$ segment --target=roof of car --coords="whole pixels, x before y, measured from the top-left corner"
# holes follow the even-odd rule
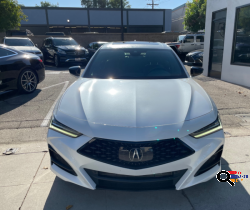
[[[195,34],[182,34],[179,36],[204,36],[206,34],[204,33],[199,33]]]
[[[109,49],[126,48],[141,48],[158,49],[171,49],[170,47],[163,43],[157,42],[152,42],[134,41],[127,41],[121,42],[121,41],[119,42],[111,42],[107,44],[103,45],[102,49]]]
[[[52,37],[48,37],[45,39],[74,39],[71,37],[63,37],[65,36],[54,37],[50,36]]]
[[[27,37],[3,37],[6,39],[30,39]]]

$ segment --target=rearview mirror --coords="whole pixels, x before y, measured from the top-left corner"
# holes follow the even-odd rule
[[[69,68],[69,72],[75,76],[80,76],[81,68],[80,66],[73,66]]]
[[[203,68],[197,67],[192,66],[190,72],[192,77],[198,76],[199,75],[203,73]]]

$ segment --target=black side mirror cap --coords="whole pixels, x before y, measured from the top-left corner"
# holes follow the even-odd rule
[[[80,66],[73,66],[69,68],[69,72],[75,76],[80,76],[81,68]]]
[[[199,75],[203,73],[203,68],[197,67],[192,66],[190,70],[191,76],[194,77]]]

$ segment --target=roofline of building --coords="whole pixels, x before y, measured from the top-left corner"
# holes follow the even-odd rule
[[[172,11],[174,11],[186,6],[186,3],[183,4],[173,9]]]
[[[57,10],[66,10],[64,9],[71,10],[108,10],[106,11],[110,10],[119,11],[122,9],[119,8],[91,8],[75,7],[36,7],[32,6],[28,7],[30,6],[24,7],[22,5],[21,9],[40,9]],[[125,8],[123,9],[124,11],[131,10],[136,11],[134,10],[143,11],[158,11],[173,10],[171,9],[146,9],[140,8],[142,9],[138,8]]]

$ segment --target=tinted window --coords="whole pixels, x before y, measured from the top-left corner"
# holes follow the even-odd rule
[[[183,68],[175,56],[172,50],[146,49],[101,49],[94,57],[94,58],[88,67],[83,77],[92,78],[97,78],[106,79],[110,78],[117,79],[165,79],[188,78]]]
[[[34,46],[32,42],[28,39],[5,39],[5,44],[9,46]]]
[[[204,36],[197,36],[196,38],[196,42],[204,42]]]
[[[89,46],[90,49],[93,49],[93,43],[90,43]]]
[[[44,45],[44,46],[48,46],[49,44],[49,39],[46,39]]]
[[[55,46],[70,45],[80,45],[73,39],[53,39],[53,42]]]
[[[97,49],[103,45],[105,43],[94,43],[93,45],[93,49]]]
[[[0,49],[0,57],[8,56],[11,55],[16,54],[8,50],[1,48]]]
[[[236,18],[235,37],[234,44],[233,57],[232,63],[239,63],[244,65],[250,65],[250,21],[249,23],[250,17],[250,6],[246,6],[248,7],[237,8]]]
[[[178,38],[177,42],[181,42],[179,41],[184,40],[185,36],[186,35],[181,35],[179,36],[178,37]]]
[[[185,43],[193,43],[194,41],[194,36],[186,36]]]

